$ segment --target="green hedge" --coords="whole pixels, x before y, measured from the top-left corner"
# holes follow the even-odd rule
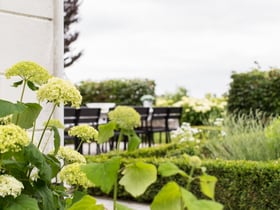
[[[151,95],[155,96],[155,81],[146,79],[116,79],[114,80],[106,80],[98,82],[90,81],[84,81],[80,82],[77,86],[83,98],[82,104],[85,104],[91,102],[113,102],[117,105],[141,105],[142,103],[139,99],[144,95]]]
[[[207,169],[207,173],[218,178],[215,195],[216,200],[224,205],[226,210],[234,209],[243,210],[271,210],[280,209],[279,197],[280,195],[280,161],[264,162],[242,161],[207,160],[202,163]],[[119,198],[132,200],[134,199],[141,202],[146,202],[150,203],[154,197],[164,184],[171,180],[175,181],[185,187],[186,183],[185,180],[179,176],[164,178],[159,176],[157,181],[149,187],[145,193],[136,199],[132,197],[121,187],[119,189]],[[171,161],[180,167],[184,171],[189,172],[190,168],[179,156],[159,157],[155,157],[147,150],[140,149],[137,153],[143,158],[140,159],[158,166],[159,164],[167,161]],[[111,157],[116,154],[111,152],[108,156],[104,155],[87,157],[89,161],[94,161],[98,162]],[[135,160],[134,155],[129,155],[133,153],[130,153],[125,152],[120,155],[123,157],[123,163],[128,163]],[[194,182],[191,191],[201,198],[203,197],[200,192],[198,184]],[[100,195],[100,191],[97,189],[90,189],[90,193],[96,195]],[[142,157],[146,153],[147,154],[147,158]]]
[[[231,75],[232,81],[230,84],[228,99],[228,112],[231,113],[248,114],[253,112],[260,111],[269,115],[279,115],[280,111],[280,69],[272,69],[274,70],[265,71],[255,70],[245,73],[234,73]]]

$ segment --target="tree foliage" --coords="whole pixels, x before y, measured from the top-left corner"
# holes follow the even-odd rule
[[[79,22],[79,16],[78,14],[81,1],[79,0],[64,0],[64,66],[65,68],[70,66],[81,57],[82,53],[82,51],[80,51],[76,52],[72,47],[73,46],[72,44],[77,40],[79,36],[79,32],[75,31],[73,31],[71,26],[75,23]]]

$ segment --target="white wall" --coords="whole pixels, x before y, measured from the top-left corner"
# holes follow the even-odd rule
[[[52,75],[61,77],[63,73],[63,0],[0,0],[0,28],[1,26],[0,40],[0,98],[15,101],[19,99],[19,90],[11,87],[12,81],[4,78],[3,74],[5,70],[17,62],[25,60],[34,61],[49,70]],[[35,94],[30,91],[25,99],[27,102],[36,101]],[[45,111],[41,114],[39,122],[41,120],[45,121],[45,118],[50,108],[46,107]],[[55,114],[57,118],[62,119],[62,111],[58,110]]]

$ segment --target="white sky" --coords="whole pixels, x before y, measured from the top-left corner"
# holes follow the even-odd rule
[[[174,92],[180,86],[186,87],[190,95],[196,97],[202,97],[208,92],[219,96],[228,90],[232,71],[242,72],[250,70],[255,67],[254,61],[258,61],[263,71],[273,67],[279,67],[280,45],[280,0],[274,0],[133,0],[83,0],[80,10],[80,21],[77,26],[81,36],[75,45],[78,50],[83,49],[84,54],[76,64],[66,70],[67,77],[75,83],[87,79],[98,81],[106,79],[132,78],[153,79],[156,83],[156,93]]]

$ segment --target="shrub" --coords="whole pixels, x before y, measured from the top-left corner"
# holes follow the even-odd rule
[[[272,210],[280,208],[279,199],[280,177],[279,179],[280,167],[279,160],[267,162],[241,161],[209,160],[202,161],[202,166],[206,167],[208,173],[218,178],[215,193],[215,200],[223,204],[225,210],[235,209],[242,210],[246,210],[250,209],[255,210]],[[150,203],[154,197],[164,185],[170,181],[174,181],[183,186],[187,184],[185,179],[177,175],[170,177],[158,177],[157,181],[149,187],[145,193],[137,198],[133,198],[120,187],[118,194],[121,199],[136,200]],[[181,156],[174,156],[170,158],[157,157],[139,158],[141,160],[153,164],[157,166],[162,163],[170,161],[178,166],[182,170],[189,174],[191,167]],[[198,198],[205,198],[200,192],[199,182],[195,182],[192,186],[191,190]],[[129,153],[124,152],[122,155],[122,163],[124,164],[138,160],[130,157]],[[102,159],[98,156],[90,157],[90,161],[103,161],[111,156],[102,155]],[[89,194],[99,194],[100,192],[90,189]],[[133,157],[135,154],[130,153]],[[195,174],[199,173],[195,170]]]
[[[235,73],[235,72],[231,75],[232,81],[230,84],[230,88],[228,98],[228,112],[232,114],[234,113],[245,114],[250,114],[253,110],[253,112],[260,111],[269,115],[278,115],[280,112],[280,106],[279,108],[280,100],[280,91],[279,93],[280,85],[280,73],[279,69],[272,69],[268,71],[262,71],[255,69],[251,71],[246,73]]]
[[[224,124],[222,128],[224,135],[216,136],[212,136],[207,143],[206,147],[210,152],[210,156],[213,158],[217,158],[233,160],[263,160],[261,161],[270,160],[275,160],[280,158],[279,151],[279,138],[275,136],[277,136],[278,122],[274,121],[271,125],[266,128],[266,134],[265,132],[265,128],[262,121],[263,117],[263,113],[258,112],[249,116],[244,114],[238,116],[234,115],[230,115],[224,118]]]
[[[153,80],[143,79],[134,79],[128,80],[122,79],[116,80],[105,80],[100,82],[88,81],[84,81],[80,82],[77,86],[83,98],[82,104],[93,102],[113,102],[117,105],[142,105],[141,98],[144,95],[150,95],[155,96],[155,83]]]

